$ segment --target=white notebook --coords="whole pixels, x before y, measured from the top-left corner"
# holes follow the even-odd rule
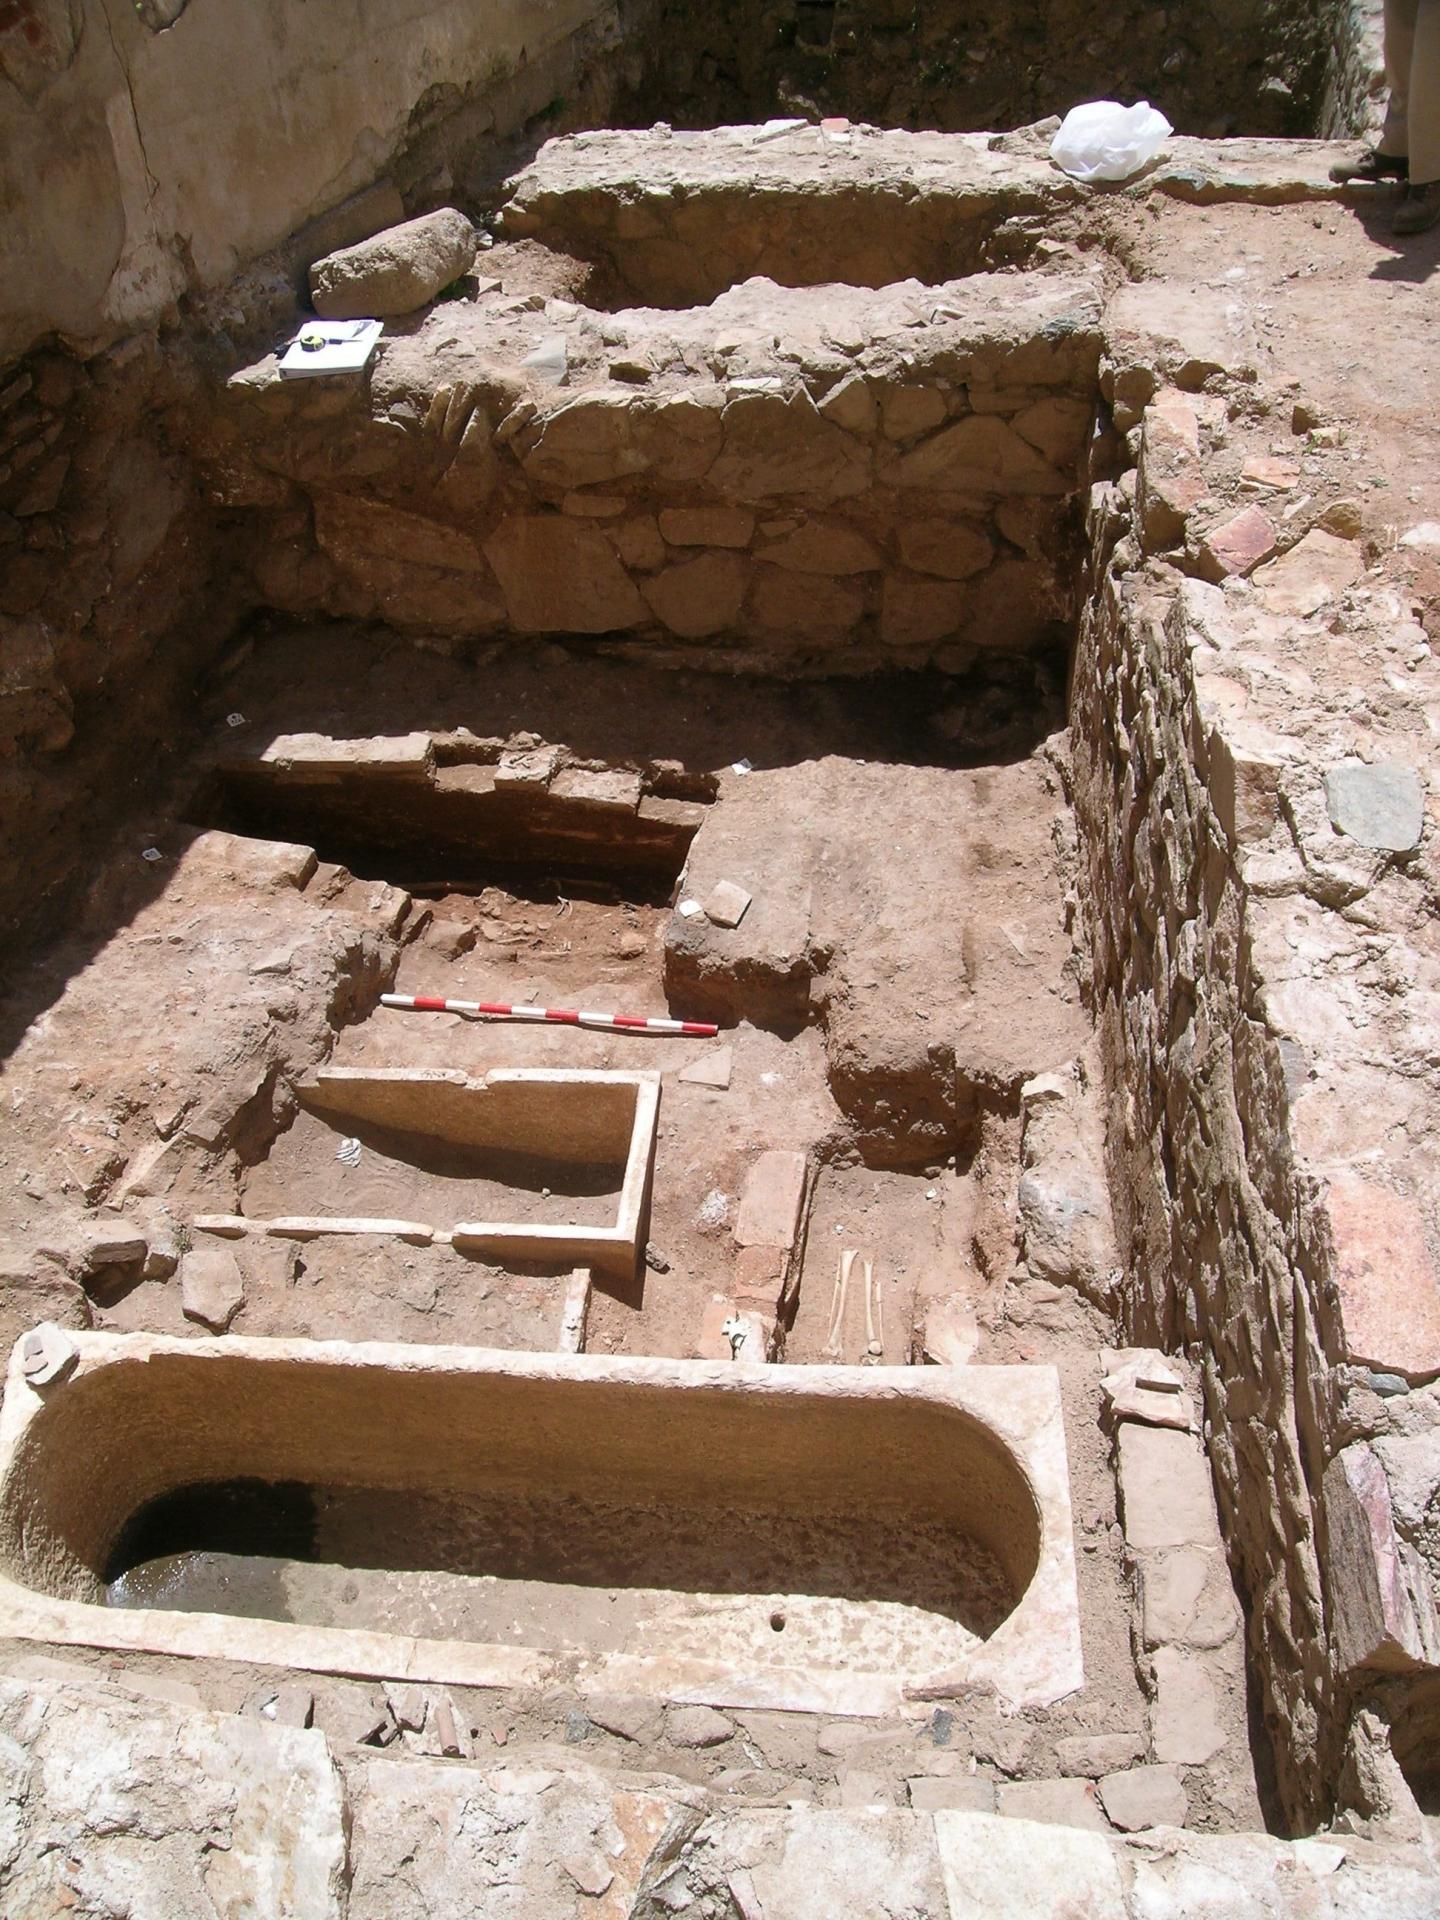
[[[367,365],[383,332],[383,321],[376,319],[359,319],[348,321],[311,320],[304,325],[280,358],[279,369],[283,377],[304,377],[340,373],[358,373]]]

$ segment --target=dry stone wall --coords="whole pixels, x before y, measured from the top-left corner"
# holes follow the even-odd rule
[[[1301,1823],[1328,1815],[1355,1706],[1391,1670],[1427,1671],[1435,1660],[1433,1584],[1423,1560],[1437,1489],[1436,1151],[1432,1124],[1435,857],[1423,784],[1436,675],[1428,646],[1384,566],[1367,568],[1357,513],[1298,407],[1294,458],[1276,457],[1273,430],[1292,410],[1202,367],[1183,340],[1142,349],[1115,327],[1101,384],[1139,464],[1091,496],[1095,575],[1075,669],[1076,798],[1094,941],[1094,998],[1113,1096],[1110,1153],[1130,1337],[1193,1351],[1203,1368],[1208,1438],[1232,1558],[1247,1599],[1250,1653],[1285,1813]],[[1208,392],[1156,387],[1168,364]]]
[[[374,618],[464,643],[504,632],[601,636],[703,650],[711,662],[852,671],[885,659],[965,668],[980,650],[1024,651],[1056,641],[1072,616],[1073,497],[1091,421],[1099,341],[1093,280],[976,278],[929,288],[907,281],[876,293],[839,289],[787,290],[756,280],[698,312],[597,314],[567,301],[484,290],[475,301],[449,303],[389,342],[369,380],[344,388],[284,382],[272,357],[230,380],[216,418],[199,426],[213,497],[250,523],[256,598],[287,612]]]

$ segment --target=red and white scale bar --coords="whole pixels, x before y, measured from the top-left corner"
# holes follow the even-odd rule
[[[717,1037],[718,1026],[710,1023],[566,1009],[556,1009],[520,1004],[480,1003],[437,997],[387,994],[381,996],[381,1004],[389,1008],[427,1012],[442,1012],[498,1018],[544,1022],[601,1029],[699,1037]]]

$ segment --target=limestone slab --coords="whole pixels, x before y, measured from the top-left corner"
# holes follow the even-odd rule
[[[1119,1868],[1110,1842],[1101,1833],[983,1814],[943,1811],[933,1817],[949,1905],[949,1920],[1038,1920],[1039,1916],[1064,1914],[1067,1920],[1126,1920],[1126,1906]]]
[[[734,1232],[737,1244],[742,1247],[770,1247],[788,1251],[795,1244],[807,1179],[807,1159],[803,1153],[774,1150],[761,1154],[746,1177]]]
[[[1138,1552],[1183,1546],[1218,1547],[1220,1539],[1208,1462],[1196,1439],[1186,1432],[1127,1423],[1119,1429],[1116,1440],[1121,1511],[1127,1545]]]
[[[1324,783],[1327,808],[1334,829],[1370,849],[1410,853],[1418,846],[1424,829],[1424,789],[1414,769],[1399,762],[1345,763],[1326,772]]]
[[[1351,1360],[1384,1371],[1393,1371],[1412,1379],[1425,1379],[1440,1371],[1440,1289],[1420,1209],[1411,1197],[1347,1170],[1331,1175],[1327,1207],[1334,1250],[1334,1277],[1341,1308],[1345,1344]]]

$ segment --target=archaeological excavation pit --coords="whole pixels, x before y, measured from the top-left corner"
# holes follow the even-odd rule
[[[327,105],[280,56],[259,120],[277,161],[173,236],[155,77],[186,51],[198,125],[215,0],[147,5],[15,56],[0,21],[0,84],[47,109],[118,49],[150,184],[100,296],[70,261],[0,374],[0,769],[15,812],[3,894],[21,939],[4,1002],[0,1332],[14,1348],[0,1419],[0,1688],[135,1684],[181,1723],[336,1754],[347,1836],[336,1920],[399,1920],[424,1845],[382,1871],[375,1837],[433,1808],[436,1832],[535,1832],[562,1806],[534,1871],[486,1842],[455,1885],[527,1879],[545,1916],[599,1900],[621,1915],[865,1910],[864,1878],[827,1890],[878,1834],[895,1909],[968,1919],[990,1882],[1045,1915],[1054,1878],[1104,1920],[1182,1914],[1238,1879],[1298,1915],[1315,1883],[1405,1920],[1433,1912],[1440,1434],[1440,1152],[1435,1061],[1436,396],[1411,387],[1430,256],[1377,257],[1382,218],[1329,170],[1359,113],[1364,36],[1339,8],[1117,17],[1054,58],[1060,10],[650,4],[582,31],[517,18],[460,73],[447,24],[412,72],[397,22],[365,87],[393,90],[330,152]],[[356,376],[288,378],[279,365],[351,241],[405,252],[404,216],[452,251]],[[1131,181],[1095,188],[1053,165],[1041,114],[1108,86],[1154,98],[1180,129]],[[301,208],[280,191],[291,120],[318,143],[305,167],[353,198]]]

